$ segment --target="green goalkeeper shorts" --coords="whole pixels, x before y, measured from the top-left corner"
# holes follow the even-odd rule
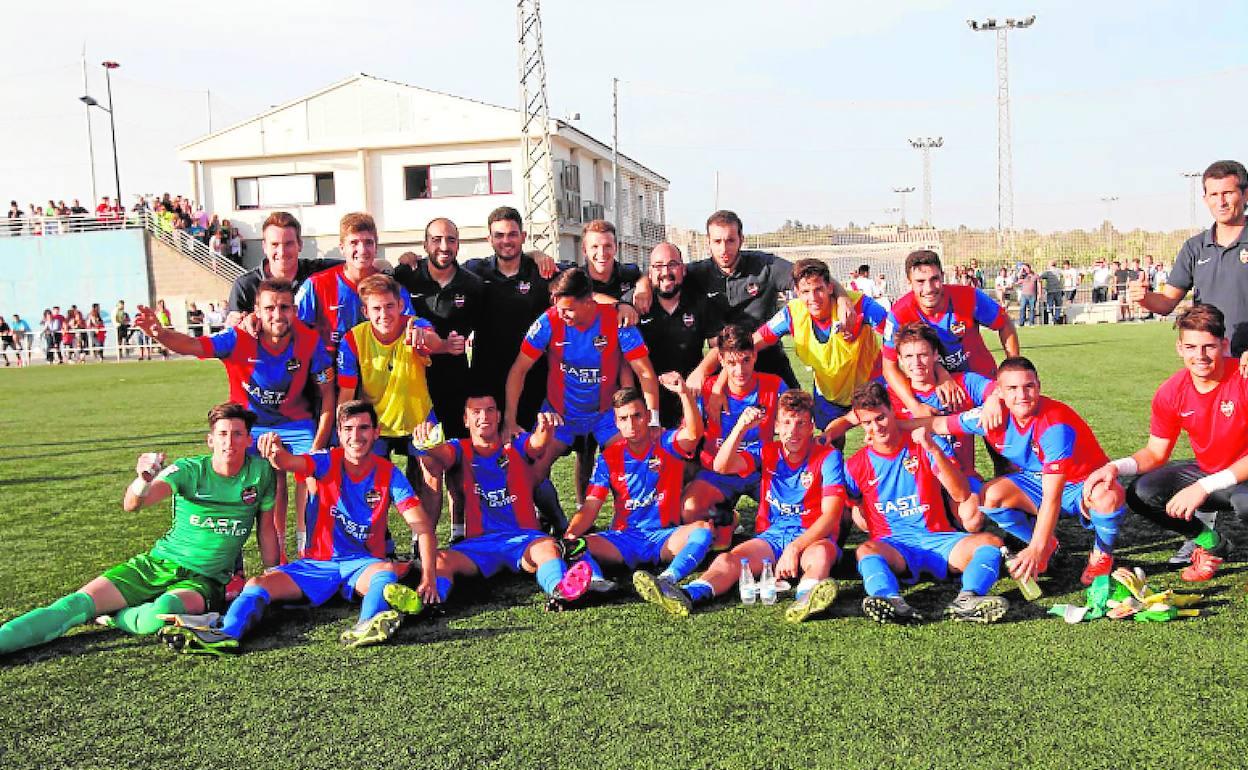
[[[224,584],[187,569],[172,560],[153,556],[149,553],[143,553],[111,568],[102,575],[120,591],[128,606],[133,607],[150,601],[164,593],[179,590],[193,591],[204,598],[207,610],[220,605],[224,602]]]

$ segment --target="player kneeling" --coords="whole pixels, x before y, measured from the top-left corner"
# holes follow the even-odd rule
[[[631,567],[664,563],[668,565],[657,577],[639,569],[632,577],[637,592],[648,601],[662,603],[663,592],[689,575],[704,560],[713,540],[709,521],[681,526],[681,492],[686,460],[691,460],[704,428],[693,391],[678,372],[668,372],[658,379],[664,388],[679,395],[683,412],[682,428],[654,435],[649,426],[649,411],[640,390],[631,387],[618,390],[612,397],[613,418],[623,440],[604,448],[596,462],[587,491],[586,500],[569,525],[565,538],[574,543],[591,527],[610,490],[614,497],[614,514],[609,531],[585,538],[589,554],[583,558],[595,569],[595,577],[602,579],[594,560]],[[687,610],[684,604],[678,604],[675,611]]]
[[[885,388],[874,381],[858,388],[851,405],[864,432],[864,445],[845,465],[845,486],[850,496],[860,498],[870,538],[855,550],[867,595],[862,604],[864,613],[878,622],[915,622],[922,618],[901,596],[898,574],[913,584],[924,571],[938,580],[945,579],[950,568],[962,574],[962,591],[944,610],[945,617],[959,621],[994,622],[1004,616],[1010,604],[1003,597],[985,595],[999,577],[1002,541],[990,534],[957,532],[950,524],[941,492],[942,488],[958,504],[970,495],[969,483],[952,458],[952,448],[934,438],[927,428],[918,428],[909,436],[900,427]]]
[[[278,562],[279,546],[271,524],[274,502],[274,473],[262,459],[247,453],[256,416],[237,403],[228,402],[213,408],[208,414],[210,455],[181,459],[161,471],[162,454],[148,453],[140,456],[136,469],[137,477],[126,490],[122,509],[131,513],[173,497],[173,521],[170,530],[148,551],[114,567],[69,595],[48,606],[33,610],[0,627],[0,655],[63,637],[69,629],[102,615],[103,624],[134,634],[155,634],[163,625],[162,615],[173,613],[202,613],[223,600],[225,586],[250,532],[257,528],[263,562],[268,566]]]
[[[336,419],[340,447],[301,455],[290,455],[275,432],[263,435],[258,442],[258,450],[276,469],[317,479],[317,489],[308,506],[308,542],[303,557],[251,579],[220,621],[191,616],[174,616],[173,625],[161,630],[160,638],[176,652],[218,654],[237,651],[242,637],[260,620],[269,603],[305,600],[318,607],[336,595],[363,597],[358,623],[341,634],[340,641],[349,648],[386,642],[401,626],[401,613],[419,613],[423,600],[434,599],[434,574],[431,567],[436,551],[436,540],[432,526],[407,479],[389,461],[372,453],[378,434],[377,415],[371,403],[355,400],[338,405]],[[418,592],[398,583],[398,573],[407,569],[383,558],[387,552],[386,523],[391,503],[410,526],[425,566]]]
[[[693,604],[704,602],[731,589],[746,562],[755,576],[761,574],[763,560],[775,560],[777,578],[795,578],[801,573],[794,604],[785,612],[786,621],[799,622],[830,607],[837,594],[837,584],[828,576],[840,553],[835,541],[845,502],[841,454],[835,449],[814,442],[813,397],[807,392],[792,390],[780,395],[775,423],[776,441],[766,442],[753,451],[740,450],[743,435],[766,419],[764,409],[746,407],[718,451],[713,465],[716,473],[746,476],[761,470],[759,509],[755,525],[757,536],[720,555],[700,578],[682,587],[659,582],[660,595],[652,600],[675,614],[688,614]]]

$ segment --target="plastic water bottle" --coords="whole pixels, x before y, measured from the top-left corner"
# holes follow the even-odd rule
[[[1029,602],[1034,601],[1042,596],[1042,591],[1034,576],[1030,576],[1023,580],[1014,579],[1024,599]],[[1007,568],[1010,566],[1013,556],[1005,546],[1001,546],[1001,551],[1002,557],[1006,564]]]
[[[777,589],[774,569],[770,560],[764,560],[760,577],[758,591],[761,602],[765,605],[772,605],[776,603],[777,597]]]
[[[756,585],[749,564],[748,559],[741,559],[741,572],[739,580],[739,590],[742,603],[747,605],[751,605],[755,603],[758,593]]]

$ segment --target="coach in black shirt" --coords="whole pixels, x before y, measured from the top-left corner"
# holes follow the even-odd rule
[[[231,289],[228,307],[230,325],[235,325],[245,315],[254,311],[257,289],[262,281],[269,279],[290,282],[296,291],[307,278],[316,273],[343,263],[342,260],[318,259],[305,260],[299,258],[302,249],[301,226],[297,219],[288,213],[279,211],[271,214],[262,225],[262,246],[265,258],[259,266],[239,277]]]

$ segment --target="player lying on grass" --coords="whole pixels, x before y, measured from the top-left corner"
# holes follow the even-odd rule
[[[855,550],[866,593],[862,606],[864,613],[878,622],[914,622],[922,618],[901,596],[898,575],[913,584],[925,572],[942,581],[950,570],[962,574],[962,591],[944,610],[945,617],[959,621],[994,622],[1004,616],[1009,605],[1004,597],[986,595],[999,576],[1001,540],[991,534],[956,532],[950,522],[941,489],[957,504],[971,497],[968,481],[951,456],[953,448],[921,426],[908,435],[900,426],[888,392],[875,381],[858,388],[851,402],[858,422],[864,431],[864,446],[845,463],[845,489],[851,497],[860,498],[870,538]]]
[[[595,560],[635,569],[653,564],[668,564],[657,578],[643,571],[634,572],[633,584],[643,597],[657,591],[659,582],[679,583],[703,562],[712,542],[709,521],[681,526],[681,493],[686,460],[691,459],[704,429],[693,392],[679,373],[670,371],[658,379],[664,388],[679,395],[683,413],[680,429],[653,433],[649,425],[650,414],[641,392],[633,387],[618,390],[611,399],[615,422],[623,440],[604,448],[596,460],[585,501],[565,532],[565,552],[576,553],[582,536],[591,528],[610,491],[614,498],[614,513],[608,531],[584,538],[588,553],[584,558],[595,570],[595,578],[602,579]]]
[[[493,397],[481,391],[469,394],[463,416],[470,437],[444,444],[428,422],[418,425],[413,432],[413,445],[427,458],[433,460],[434,473],[447,473],[448,485],[457,480],[463,492],[465,511],[465,538],[436,553],[436,601],[446,601],[456,577],[480,575],[488,578],[505,568],[515,573],[533,573],[548,598],[547,610],[562,610],[585,594],[593,575],[590,565],[582,560],[568,569],[557,542],[540,530],[533,498],[536,481],[533,464],[547,450],[562,419],[552,411],[538,414],[534,433],[523,432],[505,443],[500,432],[501,417]]]
[[[424,564],[432,566],[437,544],[432,525],[405,477],[388,461],[372,453],[378,433],[376,413],[371,404],[356,400],[338,405],[336,419],[340,447],[296,456],[286,450],[278,433],[265,434],[258,442],[260,453],[278,470],[300,473],[317,481],[316,491],[308,504],[308,543],[304,557],[249,580],[224,617],[182,615],[172,618],[174,625],[161,629],[160,638],[173,650],[186,653],[219,654],[238,651],[241,638],[258,623],[270,603],[306,600],[317,607],[337,595],[363,597],[358,623],[341,634],[340,641],[349,648],[386,642],[401,625],[401,613],[419,612],[422,596],[427,600],[434,598],[434,576],[431,566],[425,568],[417,591],[397,583],[398,572],[406,572],[407,565],[397,565],[383,558],[387,552],[386,521],[392,504],[410,527]]]
[[[657,583],[658,592],[642,595],[675,615],[687,615],[693,606],[730,590],[740,575],[742,562],[756,575],[760,574],[764,560],[774,561],[776,578],[800,578],[794,603],[786,610],[785,619],[797,623],[830,607],[837,594],[837,584],[828,576],[840,553],[835,541],[845,502],[841,454],[835,449],[814,442],[813,396],[801,390],[789,390],[779,398],[775,427],[777,440],[762,444],[756,451],[741,450],[742,436],[764,420],[763,409],[747,407],[718,451],[713,468],[719,473],[746,476],[760,469],[760,502],[755,527],[757,535],[716,558],[703,576],[682,587],[668,582]]]
[[[1114,545],[1122,518],[1126,512],[1124,490],[1116,481],[1099,485],[1085,494],[1085,479],[1109,460],[1086,422],[1068,405],[1041,395],[1039,377],[1031,361],[1022,356],[1004,359],[997,370],[996,389],[1010,415],[1001,427],[987,429],[976,410],[949,417],[924,418],[936,432],[955,436],[973,434],[988,437],[991,446],[1020,470],[989,480],[981,493],[984,514],[1008,533],[1029,544],[1010,562],[1011,575],[1020,580],[1045,572],[1058,543],[1054,533],[1059,515],[1072,516],[1094,533],[1094,545],[1080,581],[1088,586],[1096,576],[1112,573]]]
[[[274,473],[266,461],[248,453],[255,414],[232,402],[214,407],[208,415],[210,455],[180,459],[162,470],[163,454],[149,452],[139,456],[135,479],[126,489],[122,506],[129,514],[172,498],[173,518],[169,531],[156,542],[152,549],[110,569],[78,590],[46,607],[36,609],[0,627],[0,655],[56,639],[74,627],[102,615],[105,624],[133,634],[153,634],[163,626],[162,614],[201,613],[223,603],[224,586],[252,529],[258,530],[263,564],[277,564],[278,547],[271,523],[274,500]]]
[[[1196,305],[1180,313],[1175,324],[1179,331],[1176,349],[1185,367],[1161,385],[1153,397],[1149,441],[1144,447],[1128,457],[1105,464],[1090,475],[1084,486],[1085,499],[1103,486],[1114,484],[1120,474],[1138,475],[1127,488],[1126,497],[1131,509],[1154,523],[1196,541],[1190,564],[1180,575],[1186,581],[1210,580],[1232,548],[1230,541],[1194,516],[1197,510],[1236,512],[1241,518],[1248,509],[1248,393],[1248,380],[1238,372],[1235,359],[1230,356],[1223,313],[1212,305]],[[1181,432],[1187,432],[1195,460],[1168,462]]]

